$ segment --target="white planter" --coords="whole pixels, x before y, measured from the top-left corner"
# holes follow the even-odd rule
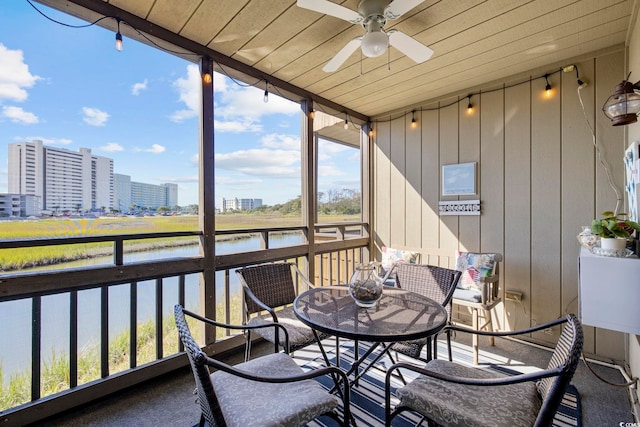
[[[622,238],[600,238],[600,247],[603,249],[607,249],[616,250],[625,249],[626,247],[627,240]]]

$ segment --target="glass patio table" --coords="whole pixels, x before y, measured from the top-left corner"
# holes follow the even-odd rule
[[[330,361],[316,332],[322,332],[338,337],[355,340],[355,350],[354,354],[358,355],[358,340],[372,343],[362,356],[356,358],[346,375],[352,375],[360,366],[380,345],[429,337],[434,335],[444,328],[448,318],[447,313],[441,304],[425,296],[399,288],[385,287],[381,298],[373,308],[362,308],[357,305],[349,293],[348,285],[313,288],[300,294],[294,301],[294,312],[301,322],[312,328],[327,366],[331,365]],[[353,383],[359,378],[385,354],[382,350],[362,372],[356,374]],[[339,367],[339,346],[336,346],[336,363]]]

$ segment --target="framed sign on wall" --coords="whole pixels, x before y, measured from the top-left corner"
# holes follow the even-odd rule
[[[451,164],[442,166],[442,196],[471,195],[477,194],[476,185],[476,162],[468,162],[470,163]]]

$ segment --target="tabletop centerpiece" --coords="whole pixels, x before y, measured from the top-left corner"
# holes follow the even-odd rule
[[[349,283],[349,291],[356,304],[360,307],[369,308],[375,306],[378,301],[382,296],[384,284],[382,279],[378,274],[378,269],[375,262],[357,264],[356,269]]]
[[[606,211],[601,214],[602,218],[592,220],[590,229],[593,234],[600,237],[600,248],[604,250],[621,251],[625,251],[628,239],[634,232],[640,233],[640,226],[637,222],[627,219],[628,213],[615,213],[612,211]]]

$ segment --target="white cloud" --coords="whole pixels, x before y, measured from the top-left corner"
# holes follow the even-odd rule
[[[112,142],[110,142],[103,146],[99,147],[100,152],[101,151],[108,152],[115,152],[124,151],[124,149],[120,144]]]
[[[288,115],[299,114],[301,110],[298,104],[280,97],[273,93],[269,93],[269,99],[268,103],[263,103],[264,88],[229,86],[228,89],[219,95],[217,101],[216,115],[226,120],[230,120],[240,118],[247,120],[257,121],[265,115],[276,114],[284,114]]]
[[[301,150],[301,142],[299,137],[293,135],[273,134],[269,134],[261,137],[261,143],[264,147],[275,148],[279,148],[291,150]]]
[[[215,109],[216,120],[214,124],[218,132],[262,132],[262,126],[259,122],[262,117],[271,114],[282,114],[291,115],[300,113],[300,106],[296,103],[289,101],[270,92],[268,104],[263,102],[264,90],[264,84],[259,87],[242,87],[233,83],[222,74],[214,73]],[[191,64],[187,66],[187,76],[177,79],[173,84],[179,94],[179,101],[185,104],[186,109],[177,110],[170,116],[170,120],[176,122],[182,122],[191,118],[198,117],[200,100],[201,78],[198,66]]]
[[[140,92],[147,89],[148,80],[144,78],[144,81],[139,83],[135,83],[132,87],[131,91],[132,95],[136,96],[140,94]]]
[[[230,153],[215,155],[215,167],[226,170],[242,172],[247,175],[260,176],[269,176],[275,178],[286,178],[300,175],[300,152],[293,150],[248,149],[250,150],[242,150]]]
[[[248,120],[242,121],[224,121],[214,120],[214,125],[217,132],[228,132],[232,133],[253,132],[260,132],[264,129],[260,123]]]
[[[187,66],[187,76],[184,78],[178,78],[173,84],[179,94],[179,101],[184,103],[188,109],[179,110],[170,116],[170,120],[176,122],[181,122],[194,117],[198,117],[199,112],[201,80],[198,66],[191,64]]]
[[[10,50],[0,42],[0,101],[6,99],[18,102],[26,101],[28,94],[25,89],[32,87],[41,77],[32,75],[29,71],[28,65],[24,63],[23,51],[19,50]]]
[[[38,118],[35,114],[28,112],[24,111],[22,108],[13,106],[5,106],[2,110],[2,116],[8,118],[13,122],[25,124],[35,124],[39,122]]]
[[[165,147],[158,144],[151,144],[153,145],[149,148],[145,149],[139,148],[134,148],[133,152],[146,152],[156,154],[163,153],[161,152],[167,151]]]
[[[198,112],[193,110],[179,110],[170,115],[169,118],[172,122],[180,123],[191,118],[197,117],[198,116]]]
[[[95,126],[105,126],[106,122],[110,116],[109,114],[96,108],[87,107],[83,107],[83,115],[84,113],[83,121],[90,125]]]

